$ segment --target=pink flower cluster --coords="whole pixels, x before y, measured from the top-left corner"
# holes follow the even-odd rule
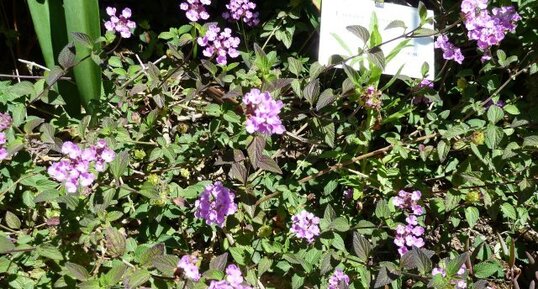
[[[462,64],[464,57],[462,53],[460,48],[458,48],[448,40],[448,36],[442,34],[437,37],[437,38],[434,44],[435,49],[436,48],[440,48],[443,52],[443,58],[446,60],[453,60],[460,64]]]
[[[456,274],[457,279],[452,281],[452,282],[455,286],[456,289],[466,289],[467,287],[467,283],[465,279],[466,277],[465,278],[466,269],[467,269],[465,264],[463,264]],[[437,267],[432,269],[432,276],[439,274],[441,274],[444,278],[447,274],[445,269],[441,267]]]
[[[116,8],[111,7],[107,7],[106,10],[107,14],[110,16],[110,20],[105,22],[105,27],[107,31],[114,32],[119,32],[122,38],[130,38],[132,34],[132,30],[136,28],[136,23],[129,19],[132,15],[131,8],[124,8],[120,16],[116,16]]]
[[[186,11],[186,17],[191,21],[196,22],[201,19],[206,20],[209,18],[209,14],[206,10],[205,5],[209,5],[211,4],[211,0],[187,0],[186,2],[182,2],[180,5],[180,9],[184,11]]]
[[[250,133],[258,132],[267,135],[278,134],[282,134],[286,131],[282,123],[279,114],[283,106],[282,101],[275,101],[268,92],[262,92],[258,89],[251,89],[251,91],[245,94],[243,98],[243,102],[247,107],[246,113],[248,118],[246,124],[246,130]]]
[[[492,9],[491,13],[487,10],[488,0],[463,0],[461,6],[461,11],[464,15],[465,22],[465,26],[468,31],[468,38],[477,41],[477,45],[480,50],[485,51],[481,61],[489,60],[491,57],[490,49],[492,46],[499,45],[507,33],[515,31],[517,21],[522,20],[513,6],[496,7]]]
[[[225,280],[217,281],[211,281],[210,285],[209,285],[208,289],[252,289],[252,286],[243,285],[244,279],[241,271],[238,266],[234,264],[229,264],[226,269],[226,276]]]
[[[227,64],[227,57],[235,58],[239,56],[239,53],[237,49],[240,43],[240,39],[231,35],[232,30],[226,27],[223,31],[215,24],[211,24],[203,37],[199,37],[197,41],[200,46],[205,47],[203,51],[203,55],[207,57],[212,57],[216,56],[216,60],[218,64],[225,65]]]
[[[421,198],[421,192],[417,191],[409,192],[401,190],[396,197],[393,198],[393,204],[408,213],[406,220],[406,225],[399,224],[396,229],[396,235],[394,243],[398,248],[398,252],[402,255],[408,252],[408,250],[414,246],[420,248],[425,245],[424,240],[422,237],[424,233],[424,228],[419,225],[418,222],[417,215],[421,215],[424,214],[424,208],[417,203]]]
[[[344,273],[341,269],[337,268],[331,276],[329,280],[329,284],[328,289],[335,289],[346,288],[349,286],[350,280],[348,275]],[[344,286],[340,286],[341,284],[346,285]]]
[[[246,24],[249,26],[254,26],[258,25],[260,21],[259,18],[259,12],[252,11],[257,7],[255,3],[248,0],[230,0],[229,4],[225,5],[228,11],[223,13],[222,15],[224,19],[231,21],[233,20],[238,21],[242,20]]]
[[[177,267],[183,270],[183,274],[185,277],[194,281],[198,281],[201,277],[198,266],[197,267],[198,260],[199,259],[194,256],[188,255],[184,255],[180,260],[177,265]]]
[[[6,143],[6,136],[4,132],[5,130],[11,126],[12,119],[11,118],[9,114],[5,113],[0,113],[0,162],[8,157],[8,152],[6,148],[4,146]]]
[[[377,90],[374,86],[368,86],[364,92],[363,93],[361,97],[364,108],[379,110],[381,107],[382,103],[380,98],[381,94],[381,92]]]
[[[106,168],[106,164],[111,162],[115,159],[115,154],[113,150],[109,148],[105,140],[99,140],[96,144],[82,150],[77,144],[69,141],[63,144],[61,150],[65,158],[52,164],[48,169],[48,173],[50,177],[60,182],[64,183],[67,192],[71,193],[75,193],[79,187],[89,187],[95,181],[96,176],[92,171],[92,167],[97,172],[103,172]]]
[[[293,216],[292,217],[292,224],[290,232],[296,235],[296,237],[306,239],[310,243],[314,242],[314,238],[320,234],[320,230],[319,225],[320,219],[313,214],[304,210],[299,213]]]
[[[221,182],[216,182],[213,184],[206,186],[199,199],[195,203],[196,210],[195,217],[205,219],[207,225],[215,224],[220,227],[223,227],[227,216],[234,214],[237,210],[237,206],[234,201],[235,195],[231,190],[223,186]]]

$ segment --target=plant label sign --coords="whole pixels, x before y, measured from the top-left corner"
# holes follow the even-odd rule
[[[368,39],[372,33],[373,19],[377,18],[378,31],[382,42],[396,38],[418,27],[420,23],[419,12],[417,8],[389,3],[378,5],[373,0],[322,0],[319,57],[320,64],[327,65],[333,55],[341,55],[344,59],[358,54],[359,50],[368,48],[363,39]],[[429,67],[427,79],[434,80],[434,40],[433,36],[414,38],[401,38],[384,44],[380,47],[386,59],[383,74],[394,75],[398,74],[416,78],[422,79],[422,67],[426,62]],[[347,64],[356,69],[360,69],[361,61],[367,65],[368,57],[366,52],[360,56],[349,60]],[[359,25],[367,29],[367,33],[361,28],[352,32],[346,27]],[[392,51],[400,46],[404,46],[396,56],[390,56]],[[433,25],[427,24],[422,28],[433,29]],[[433,17],[433,11],[427,10],[428,17]]]

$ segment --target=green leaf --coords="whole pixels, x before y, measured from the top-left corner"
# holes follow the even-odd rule
[[[6,211],[5,218],[6,223],[9,228],[14,229],[19,229],[21,226],[21,222],[19,218],[16,215],[9,211]]]
[[[225,270],[227,263],[229,253],[225,253],[218,256],[217,256],[210,261],[209,268],[214,270],[223,271]]]
[[[101,35],[101,19],[99,13],[99,5],[98,0],[72,0],[63,2],[67,30],[69,42],[74,40],[73,32],[82,33],[87,35],[92,39],[98,39]],[[84,44],[77,43],[75,46],[77,55],[76,59],[78,63],[73,69],[74,76],[79,94],[82,98],[82,102],[89,112],[93,112],[93,106],[89,104],[98,100],[101,94],[101,69],[95,62],[86,58],[93,52]]]
[[[0,254],[5,254],[10,252],[15,249],[15,245],[7,238],[3,236],[0,235]]]
[[[366,263],[367,262],[370,255],[370,253],[373,248],[372,246],[367,239],[357,232],[353,232],[353,248],[355,253],[360,259],[362,261]]]
[[[291,72],[298,77],[300,76],[304,68],[303,63],[298,60],[292,57],[289,57],[288,59],[288,63],[290,72]]]
[[[60,261],[64,259],[62,254],[58,248],[54,246],[46,244],[39,246],[36,250],[37,254],[40,256],[48,258],[56,261]]]
[[[320,93],[320,83],[319,79],[316,79],[312,81],[304,88],[303,93],[303,95],[312,107],[317,101]]]
[[[145,247],[141,247],[142,251],[139,256],[139,262],[141,266],[148,267],[153,265],[153,260],[158,256],[160,256],[164,254],[164,244],[157,244],[149,248]],[[137,250],[138,252],[138,247]]]
[[[150,279],[150,273],[145,269],[141,269],[134,271],[128,275],[127,280],[128,288],[134,288],[144,284]]]
[[[316,104],[316,111],[320,111],[321,109],[334,102],[336,98],[332,89],[325,89],[321,94]]]
[[[90,278],[90,274],[89,273],[85,268],[80,265],[74,263],[68,262],[65,265],[65,267],[69,276],[80,281],[84,281],[89,279]]]
[[[499,127],[494,126],[496,125],[490,124],[487,126],[486,133],[485,142],[488,148],[493,149],[491,150],[496,149],[502,140],[504,136],[503,130]]]
[[[347,26],[346,29],[352,33],[360,39],[366,44],[368,41],[370,37],[370,35],[369,31],[365,27],[358,25],[354,25],[350,26]]]
[[[504,216],[508,218],[513,220],[517,220],[517,213],[514,207],[509,203],[503,203],[501,207],[501,211],[502,211]]]
[[[466,208],[465,209],[465,217],[470,228],[473,228],[476,224],[479,219],[479,210],[475,207],[468,207]]]
[[[325,209],[324,213],[324,217],[323,217],[327,222],[331,222],[335,219],[336,215],[336,213],[333,208],[330,204],[328,204]]]
[[[178,261],[179,263],[179,259],[177,256],[171,255],[163,255],[159,256],[155,256],[153,259],[153,266],[162,273],[167,276],[173,276],[174,273],[177,267]]]
[[[302,287],[304,283],[305,277],[294,274],[292,277],[292,289],[297,289],[302,288]]]
[[[495,124],[499,121],[504,117],[504,113],[502,109],[496,105],[491,105],[488,110],[487,115],[488,119],[491,123]]]
[[[504,111],[505,111],[509,114],[514,115],[519,115],[520,113],[519,109],[514,105],[512,104],[508,104],[503,107]]]
[[[468,259],[468,255],[467,253],[463,253],[456,258],[451,260],[448,262],[446,271],[449,276],[453,276],[458,272],[461,267],[466,261]]]
[[[474,276],[481,279],[485,279],[500,271],[502,271],[502,267],[496,262],[486,261],[477,264],[473,266]]]
[[[536,135],[531,136],[525,137],[522,146],[525,147],[538,147],[538,136]]]
[[[332,122],[330,123],[329,123],[323,127],[323,132],[325,136],[324,139],[327,144],[332,148],[334,148],[335,144],[335,137],[336,139],[335,130],[335,126],[333,122]]]
[[[385,266],[381,267],[377,276],[374,284],[374,288],[379,288],[389,284],[398,279],[399,275],[395,272],[391,271]]]
[[[408,28],[407,27],[404,21],[400,20],[393,20],[386,26],[385,30],[391,29],[394,28],[403,28],[404,30]]]
[[[106,243],[107,251],[112,254],[112,256],[116,257],[121,256],[125,253],[126,245],[126,239],[124,235],[117,229],[113,227],[109,227],[105,229]]]
[[[110,164],[110,169],[112,173],[113,176],[117,179],[119,179],[126,171],[128,167],[129,163],[129,158],[130,160],[129,154],[127,151],[123,151],[119,153],[118,153],[115,158]]]
[[[377,67],[381,69],[382,70],[384,70],[385,66],[386,63],[384,54],[382,50],[378,47],[375,48],[370,50],[370,52],[368,54],[368,60]]]
[[[258,275],[260,276],[262,275],[270,269],[273,263],[273,260],[266,257],[263,257],[258,264]]]
[[[63,48],[58,57],[58,62],[64,70],[65,69],[70,69],[73,65],[74,67],[76,54],[75,53],[75,48],[73,44],[69,43]]]
[[[123,276],[127,270],[127,265],[121,262],[115,262],[111,269],[105,274],[104,278],[105,282],[104,283],[109,286],[113,286],[117,284],[122,280]]]
[[[346,218],[342,217],[338,217],[331,222],[330,227],[332,229],[337,230],[335,231],[345,232],[349,230],[350,228],[349,222],[348,222]]]
[[[413,258],[418,270],[423,274],[430,273],[432,268],[432,263],[430,259],[424,252],[421,248],[413,247],[412,252],[413,250]]]
[[[443,163],[446,159],[450,150],[450,146],[443,140],[441,140],[437,145],[437,151],[439,159]]]

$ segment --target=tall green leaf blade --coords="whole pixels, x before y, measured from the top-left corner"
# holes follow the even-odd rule
[[[73,33],[78,32],[86,34],[92,39],[96,39],[101,35],[100,24],[99,7],[98,0],[71,0],[64,1],[64,5],[68,36],[69,40],[73,42]],[[91,105],[93,101],[97,101],[101,93],[101,68],[89,58],[91,50],[80,43],[75,44],[77,55],[77,61],[84,60],[73,68],[76,84],[84,106],[91,113],[93,109]]]

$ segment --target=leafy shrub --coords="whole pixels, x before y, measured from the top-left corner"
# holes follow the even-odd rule
[[[421,25],[393,40],[382,39],[374,16],[371,30],[358,26],[348,28],[365,42],[355,58],[368,59],[358,71],[349,67],[349,59],[333,58],[333,64],[323,67],[310,56],[319,26],[319,13],[310,1],[272,2],[227,1],[187,0],[173,12],[186,21],[160,33],[153,31],[140,8],[121,15],[111,8],[103,23],[108,31],[96,40],[83,33],[71,34],[74,40],[61,51],[57,65],[36,82],[0,82],[0,166],[0,203],[3,209],[0,239],[0,282],[3,288],[301,288],[474,288],[535,287],[537,237],[536,152],[538,140],[533,117],[537,110],[536,24],[538,4],[534,1],[431,2],[437,19],[428,19],[424,4],[420,3]],[[400,48],[413,37],[437,37],[439,70],[433,83],[425,78],[434,72],[423,65],[424,79],[382,75],[383,68],[399,51],[384,56],[380,47],[388,41],[402,41]],[[102,94],[79,119],[64,110],[70,96],[61,92],[56,84],[73,80],[70,75],[77,62],[75,43],[92,53],[81,61],[94,62],[102,68]],[[477,45],[475,34],[469,36],[469,28],[486,35],[495,27],[497,39]],[[438,29],[431,32],[422,26],[433,21]],[[481,14],[485,24],[468,24]],[[225,12],[227,20],[215,22]]]

